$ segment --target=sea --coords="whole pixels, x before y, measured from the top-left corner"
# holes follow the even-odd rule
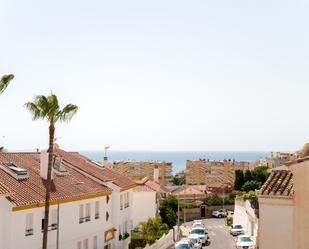
[[[185,169],[186,165],[186,160],[196,160],[201,159],[220,160],[229,159],[233,160],[253,162],[263,158],[265,159],[269,154],[269,152],[254,152],[232,151],[212,151],[214,152],[208,151],[113,151],[111,150],[107,152],[108,159],[109,161],[128,160],[139,160],[144,161],[148,160],[159,161],[171,161],[173,164],[173,174]],[[104,152],[102,151],[80,151],[80,153],[90,158],[95,161],[101,162],[103,160]]]

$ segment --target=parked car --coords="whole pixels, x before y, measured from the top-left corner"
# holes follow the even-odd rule
[[[194,220],[192,226],[192,228],[199,227],[205,227],[205,226],[202,220]]]
[[[188,241],[189,239],[192,243],[194,249],[202,249],[202,243],[198,234],[190,234],[188,237]]]
[[[183,239],[179,241],[180,242],[175,243],[175,249],[192,249],[193,247],[193,245],[191,241],[187,239]]]
[[[198,236],[202,243],[202,245],[206,245],[208,243],[209,239],[209,237],[207,231],[204,227],[196,227],[192,229],[190,234],[194,234],[198,235]]]
[[[227,216],[227,214],[228,214],[226,209],[218,209],[220,210],[215,210],[212,212],[212,216],[218,218],[222,218]]]
[[[237,249],[254,249],[255,247],[255,245],[253,241],[250,236],[245,235],[241,235],[237,237],[236,246]]]
[[[235,236],[239,235],[244,234],[244,230],[242,226],[243,225],[237,224],[233,224],[231,227],[230,234],[231,232],[231,235]]]

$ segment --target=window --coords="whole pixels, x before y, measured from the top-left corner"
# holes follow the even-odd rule
[[[123,210],[123,196],[121,193],[120,198],[120,210]]]
[[[33,215],[34,214],[30,213],[26,215],[26,223],[25,236],[30,236],[34,234],[33,231]]]
[[[93,239],[93,249],[98,249],[98,240],[97,236],[94,236]]]
[[[127,207],[131,206],[130,205],[129,198],[129,191],[127,194]]]
[[[83,240],[83,249],[88,249],[88,239],[84,239],[86,240]]]
[[[81,241],[78,241],[77,244],[77,249],[82,249],[82,246]]]
[[[91,220],[91,207],[90,203],[87,203],[86,206],[86,214],[85,221],[87,222]]]
[[[124,208],[127,208],[127,196],[125,192],[124,197]]]
[[[79,208],[79,223],[83,223],[84,221],[84,206],[82,203]]]
[[[100,205],[99,201],[96,201],[95,204],[95,219],[99,219],[100,214],[100,210],[99,212],[100,209],[100,207],[99,203]]]
[[[51,212],[51,226],[50,224],[51,230],[56,230],[58,225],[57,222],[58,224],[58,216],[57,218],[58,214],[58,210],[57,209],[53,209]]]

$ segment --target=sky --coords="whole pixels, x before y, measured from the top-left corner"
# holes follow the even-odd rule
[[[213,151],[265,151],[296,150],[309,140],[308,96],[309,90],[309,1],[241,0],[202,0],[198,1],[172,0],[167,1],[123,0],[108,1],[104,0],[55,0],[51,1],[31,0],[0,0],[0,74],[14,73],[15,77],[8,89],[0,96],[0,144],[11,150],[30,150],[46,148],[48,143],[48,123],[44,121],[32,121],[30,114],[22,105],[38,94],[48,94],[52,91],[57,95],[62,105],[72,103],[79,106],[78,112],[70,123],[56,124],[57,143],[62,147],[71,150],[102,150],[107,144],[114,150],[190,150]]]

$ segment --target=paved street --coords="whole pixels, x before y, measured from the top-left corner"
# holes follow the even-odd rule
[[[233,237],[229,234],[229,230],[228,229],[225,225],[224,223],[224,219],[219,219],[211,218],[209,219],[205,219],[204,222],[208,230],[209,235],[210,239],[210,245],[209,245],[203,248],[208,249],[235,249],[235,241]],[[191,226],[192,222],[188,222],[188,223],[183,224],[182,229],[185,233],[184,235],[187,235]]]

